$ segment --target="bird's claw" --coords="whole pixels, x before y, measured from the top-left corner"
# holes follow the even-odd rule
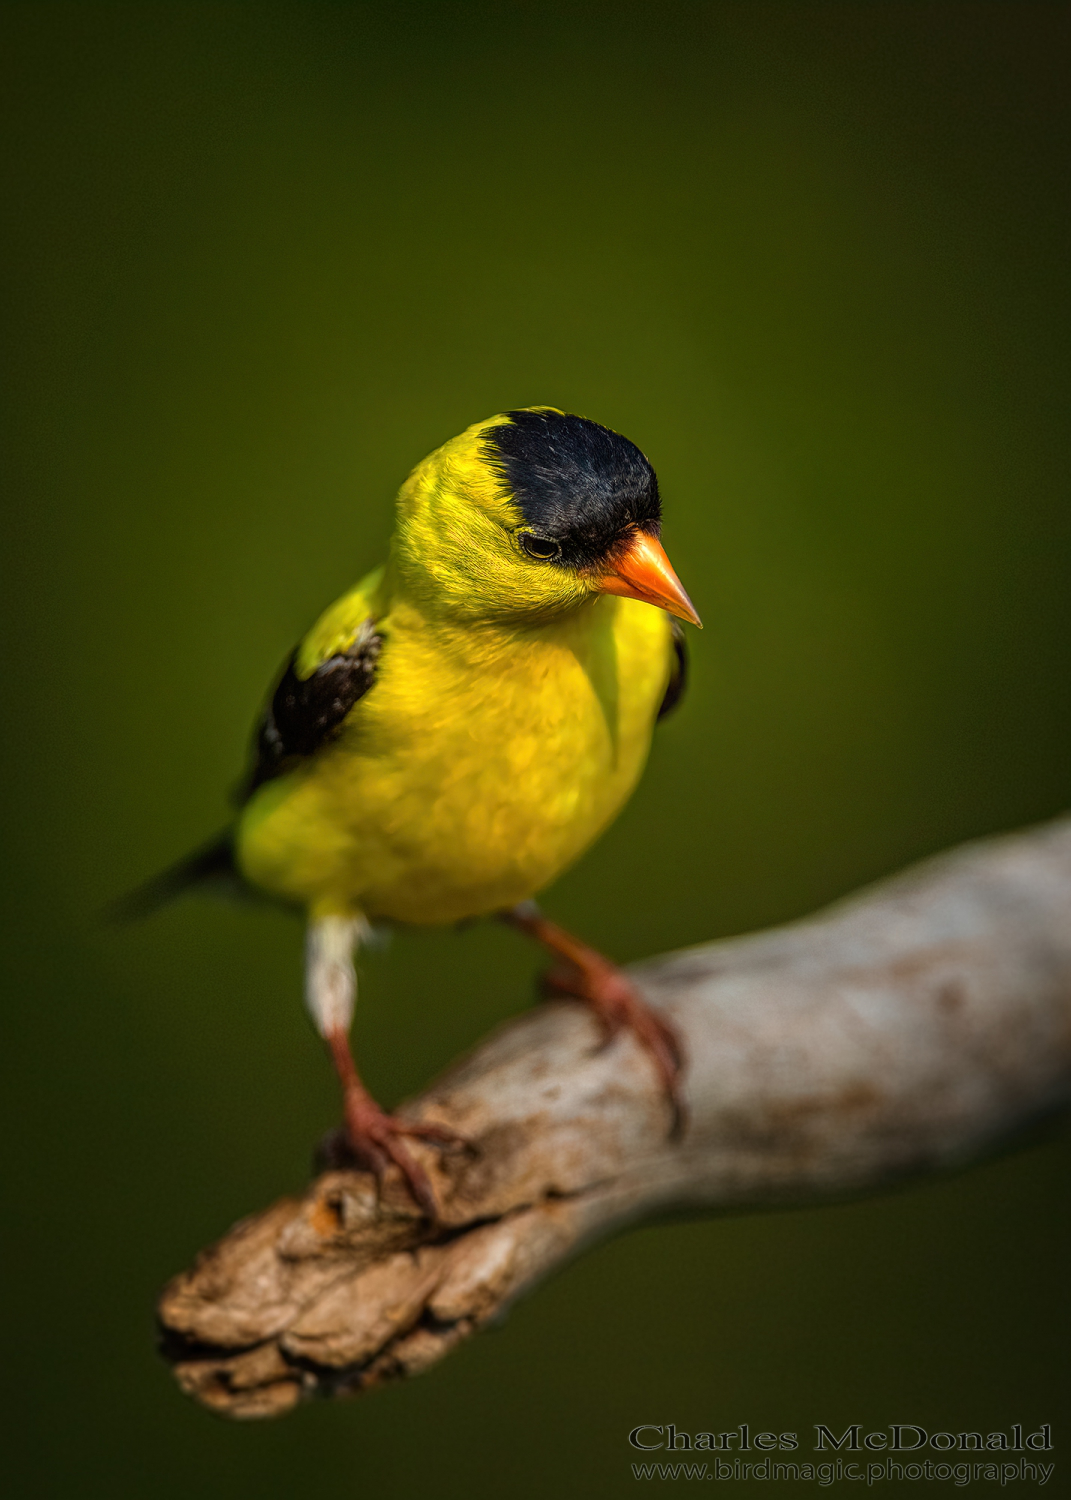
[[[434,1223],[440,1219],[439,1206],[427,1172],[406,1147],[405,1138],[422,1140],[444,1148],[460,1148],[474,1154],[476,1148],[472,1143],[447,1127],[429,1122],[408,1121],[382,1111],[363,1089],[356,1088],[346,1091],[344,1098],[344,1126],[332,1139],[328,1149],[336,1158],[340,1153],[356,1164],[372,1172],[380,1185],[392,1164],[399,1169],[415,1202]]]
[[[544,987],[550,992],[582,1000],[592,1008],[604,1028],[604,1047],[623,1029],[631,1030],[653,1061],[672,1110],[671,1137],[680,1138],[688,1119],[681,1089],[683,1048],[674,1025],[646,1003],[623,971],[612,964],[606,963],[598,968],[567,964],[553,969],[543,977]]]

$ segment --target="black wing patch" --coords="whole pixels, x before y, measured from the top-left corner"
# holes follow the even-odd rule
[[[298,678],[294,669],[298,649],[292,654],[257,729],[254,764],[239,793],[239,802],[245,802],[260,785],[285,773],[335,737],[351,708],[372,686],[382,642],[370,618],[360,626],[349,649],[324,661],[307,679]]]
[[[672,638],[674,657],[670,676],[662,703],[657,714],[657,719],[661,720],[674,710],[682,699],[687,685],[688,669],[688,660],[684,629],[676,619],[671,618]]]

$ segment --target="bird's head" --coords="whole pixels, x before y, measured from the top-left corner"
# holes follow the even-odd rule
[[[545,619],[565,612],[600,594],[617,594],[648,602],[698,626],[700,622],[660,543],[661,507],[656,477],[644,454],[627,439],[594,422],[546,406],[512,411],[478,423],[431,454],[415,469],[401,490],[394,556],[407,587],[429,612],[470,620]]]

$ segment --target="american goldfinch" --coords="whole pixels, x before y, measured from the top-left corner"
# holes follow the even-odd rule
[[[671,1024],[646,1006],[621,970],[545,918],[531,900],[583,852],[620,811],[640,777],[656,720],[681,696],[685,659],[680,621],[700,622],[660,543],[661,507],[655,472],[635,444],[593,421],[546,406],[508,412],[475,424],[421,461],[401,488],[389,560],[326,610],[295,649],[263,713],[235,824],[225,835],[136,893],[131,904],[143,911],[196,884],[232,880],[307,912],[306,1000],[343,1084],[345,1140],[353,1157],[381,1177],[393,1161],[424,1211],[435,1217],[435,1199],[427,1173],[405,1144],[407,1136],[447,1142],[449,1131],[387,1115],[363,1088],[348,1044],[356,991],[353,953],[375,923],[445,924],[495,913],[536,938],[561,961],[552,983],[593,1006],[609,1033],[630,1027],[650,1055],[678,1123],[681,1052]]]

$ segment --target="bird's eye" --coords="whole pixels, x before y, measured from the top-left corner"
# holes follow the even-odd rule
[[[518,534],[521,547],[530,557],[540,560],[551,560],[560,556],[561,550],[560,544],[552,539],[538,536],[532,533],[522,532]]]

